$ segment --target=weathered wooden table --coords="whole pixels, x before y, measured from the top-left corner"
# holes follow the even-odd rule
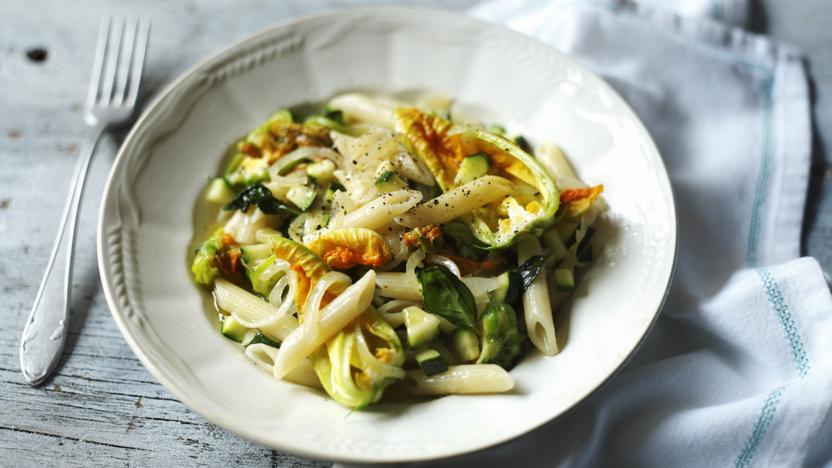
[[[142,367],[122,338],[110,316],[101,291],[95,257],[95,224],[103,183],[115,151],[124,134],[115,133],[102,141],[92,170],[82,212],[69,340],[58,373],[42,388],[34,389],[22,382],[18,362],[19,335],[33,299],[51,247],[76,156],[86,137],[81,112],[101,13],[141,13],[153,18],[153,31],[142,95],[150,96],[196,60],[232,40],[271,23],[314,10],[359,3],[354,0],[271,2],[264,0],[201,2],[182,0],[155,2],[132,0],[111,4],[103,0],[79,2],[36,0],[3,0],[0,4],[0,239],[0,311],[0,401],[0,466],[41,465],[228,465],[232,464],[312,466],[318,463],[283,454],[244,440],[210,424],[178,402]],[[807,253],[819,257],[828,272],[832,267],[832,172],[829,167],[832,144],[832,49],[827,48],[832,41],[832,6],[823,0],[767,1],[767,14],[756,14],[753,27],[805,48],[810,58],[817,99],[817,151],[806,234]],[[477,0],[431,0],[420,4],[462,10]]]

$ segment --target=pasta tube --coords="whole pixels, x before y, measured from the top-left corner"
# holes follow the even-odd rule
[[[216,278],[215,283],[214,296],[219,308],[229,313],[242,325],[248,328],[256,328],[270,338],[280,341],[284,341],[292,331],[298,328],[297,319],[288,313],[280,314],[278,308],[222,278]]]
[[[514,387],[514,380],[508,372],[496,364],[476,364],[472,365],[463,365],[449,366],[447,371],[427,377],[422,370],[415,370],[408,372],[408,376],[417,384],[409,389],[412,394],[419,395],[475,394],[507,392]]]
[[[343,217],[340,221],[338,227],[348,228],[351,227],[359,227],[377,230],[389,223],[395,218],[405,213],[412,208],[417,205],[422,198],[422,193],[414,190],[401,190],[383,194],[372,201]]]
[[[311,362],[307,358],[285,376],[285,380],[290,382],[309,387],[319,389],[323,388]],[[252,344],[246,348],[245,354],[254,364],[270,373],[273,373],[273,363],[278,349],[264,344]]]
[[[524,311],[524,316],[528,334],[530,340],[544,355],[551,356],[559,352],[553,320],[553,313],[550,302],[545,269],[541,269],[539,274],[523,294],[522,299]],[[533,256],[542,254],[542,249],[538,240],[532,236],[527,236],[517,245],[519,265]]]
[[[433,224],[442,224],[469,213],[482,206],[499,200],[511,193],[512,189],[512,183],[503,177],[486,175],[449,191],[412,209],[396,220],[399,224],[412,228]]]
[[[351,93],[340,95],[329,102],[330,108],[341,110],[345,115],[348,121],[362,121],[382,126],[389,129],[393,129],[395,125],[393,116],[393,112],[397,107],[401,107],[401,103],[398,103],[389,99],[371,97],[364,94]]]
[[[579,179],[578,179],[571,166],[557,145],[550,143],[544,143],[538,149],[536,153],[537,160],[551,178],[556,182],[559,190],[584,187],[588,186]]]
[[[376,274],[376,284],[380,291],[380,295],[384,297],[413,301],[422,301],[422,296],[421,291],[419,287],[413,285],[408,279],[406,273],[396,272],[384,272]]]
[[[291,371],[328,340],[344,328],[348,323],[366,310],[373,298],[376,273],[370,269],[361,279],[347,288],[320,311],[320,321],[314,334],[306,333],[305,326],[298,327],[284,340],[274,362],[274,377],[283,378]]]

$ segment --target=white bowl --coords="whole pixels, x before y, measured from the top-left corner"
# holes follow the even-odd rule
[[[106,188],[98,232],[98,254],[103,287],[113,315],[127,342],[149,371],[181,401],[213,423],[264,445],[303,456],[350,462],[400,462],[450,456],[486,447],[519,436],[557,417],[595,390],[625,362],[647,333],[662,304],[674,265],[676,238],[675,212],[668,179],[657,149],[633,112],[607,84],[557,51],[524,36],[473,19],[442,12],[396,8],[373,8],[312,15],[254,34],[193,67],[171,84],[139,119],[120,150]],[[611,208],[601,232],[607,244],[579,288],[587,292],[557,314],[562,352],[554,357],[528,356],[512,371],[517,391],[502,395],[445,397],[418,403],[380,403],[365,411],[351,412],[320,393],[277,380],[249,364],[238,347],[216,332],[202,293],[191,281],[186,258],[194,227],[194,204],[209,176],[216,173],[227,146],[281,107],[325,99],[351,88],[387,92],[420,89],[440,90],[481,111],[485,121],[502,123],[536,143],[552,140],[560,144],[586,182],[605,184],[605,197]]]

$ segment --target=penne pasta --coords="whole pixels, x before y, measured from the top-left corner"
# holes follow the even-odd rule
[[[396,108],[401,106],[401,104],[391,100],[382,98],[373,98],[367,95],[354,93],[340,95],[329,102],[330,108],[341,110],[348,121],[362,121],[382,126],[389,129],[393,129],[395,125],[394,117],[393,113]]]
[[[273,365],[278,349],[264,344],[254,344],[248,346],[245,353],[248,358],[256,365],[270,374],[273,372]],[[285,380],[312,388],[318,389],[322,388],[321,384],[310,361],[307,359],[287,374]]]
[[[499,287],[499,282],[497,278],[489,277],[467,277],[461,279],[471,292],[476,302],[478,314],[481,314],[487,304],[491,299],[490,294]]]
[[[578,179],[571,166],[560,149],[556,144],[548,143],[540,146],[536,153],[537,159],[548,175],[554,179],[560,189],[576,188],[587,187],[585,183]]]
[[[402,190],[383,194],[372,201],[341,218],[340,222],[336,227],[341,227],[345,228],[354,227],[361,227],[371,229],[378,229],[389,223],[395,218],[405,213],[418,204],[422,197],[420,192],[412,190]]]
[[[522,295],[524,316],[529,338],[536,348],[541,351],[544,355],[551,356],[559,352],[553,320],[553,313],[550,302],[545,269],[541,268],[540,273]],[[521,264],[533,256],[542,254],[542,249],[538,240],[528,235],[518,245],[518,263]]]
[[[284,380],[301,385],[313,388],[319,389],[323,388],[318,377],[314,370],[313,366],[309,359],[304,359],[301,363],[288,372],[283,378]]]
[[[402,225],[411,228],[433,224],[442,224],[469,213],[475,209],[501,199],[512,192],[512,185],[510,181],[504,178],[497,176],[486,175],[442,194],[435,198],[415,207],[395,221]]]
[[[463,365],[449,366],[446,371],[428,377],[421,369],[408,372],[408,376],[415,382],[415,386],[408,388],[409,392],[415,395],[422,395],[429,396],[455,394],[479,394],[508,392],[514,388],[514,381],[510,374],[498,365],[490,364],[475,364],[471,365]]]
[[[252,243],[256,241],[255,235],[258,230],[269,227],[275,221],[273,216],[265,214],[257,208],[250,208],[248,212],[237,211],[225,224],[224,230],[232,236],[236,242],[243,244],[248,243]]]
[[[298,328],[298,320],[290,314],[281,314],[277,307],[235,285],[224,279],[218,278],[215,282],[214,297],[219,308],[231,314],[239,323],[248,328],[256,328],[270,338],[280,341],[285,340],[294,329]]]
[[[297,328],[284,340],[278,353],[274,365],[274,375],[279,378],[284,378],[288,373],[329,339],[344,328],[348,323],[365,311],[372,301],[376,274],[371,269],[359,280],[341,293],[320,311],[320,321],[315,334],[307,334],[303,326]]]
[[[421,289],[412,284],[408,279],[406,273],[392,272],[381,272],[376,274],[376,285],[379,289],[379,294],[384,297],[396,299],[415,301],[422,301]]]
[[[420,301],[402,300],[394,299],[377,308],[377,313],[394,328],[399,327],[405,323],[404,315],[402,310],[407,307],[420,305]]]

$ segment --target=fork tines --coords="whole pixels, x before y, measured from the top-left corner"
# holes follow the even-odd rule
[[[87,104],[88,108],[96,106],[134,106],[137,98],[139,85],[149,33],[150,21],[144,18],[121,18],[103,17],[101,22]]]

